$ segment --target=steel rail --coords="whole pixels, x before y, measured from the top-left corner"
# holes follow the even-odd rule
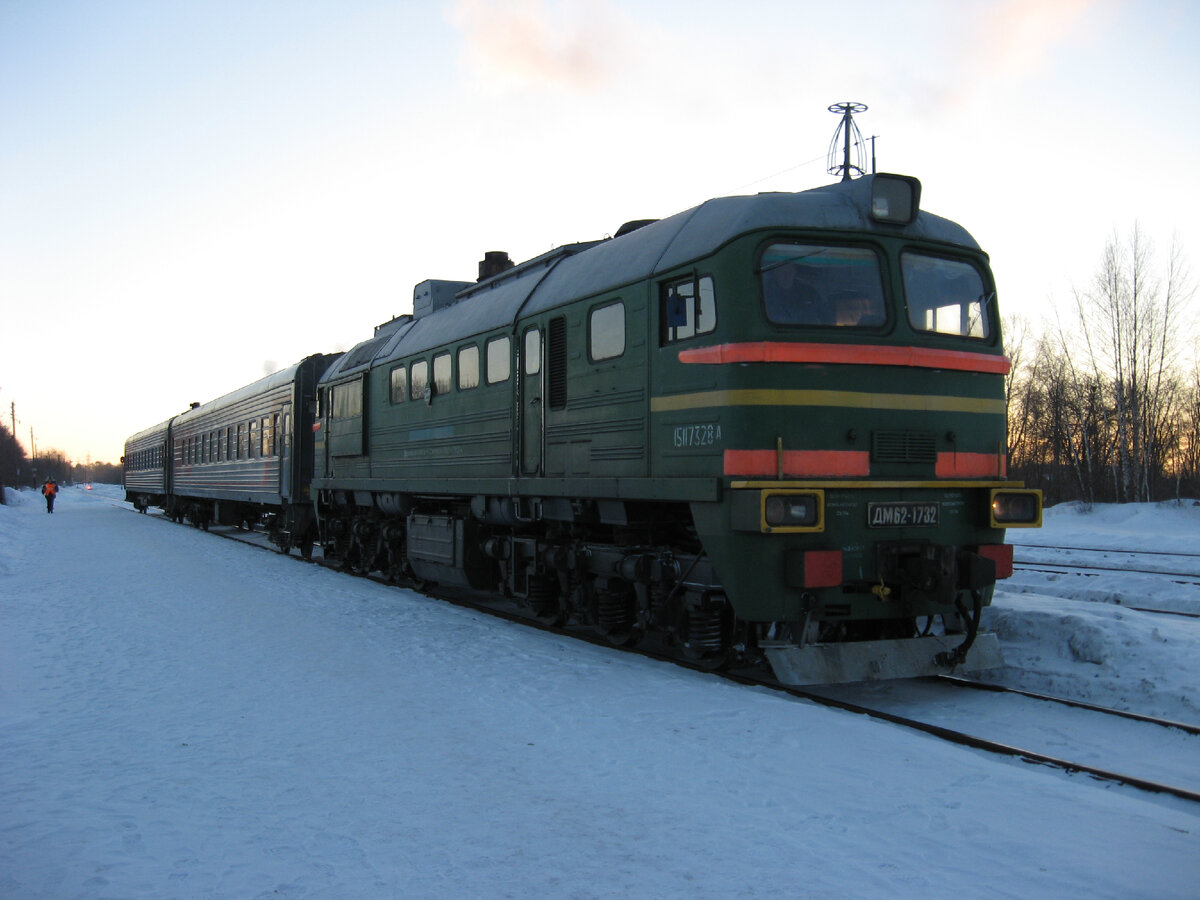
[[[1200,735],[1200,725],[1181,722],[1093,704],[1087,702],[1040,693],[951,675],[938,675],[931,678],[936,681],[966,688],[995,693],[1007,693],[1118,717],[1180,730],[1192,735]]]

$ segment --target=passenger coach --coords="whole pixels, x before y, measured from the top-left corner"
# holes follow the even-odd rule
[[[265,520],[280,542],[289,545],[293,532],[306,532],[313,516],[309,492],[313,460],[313,430],[317,381],[337,356],[318,354],[206,404],[198,404],[149,431],[131,438],[126,448],[126,497],[137,506],[160,505],[176,520],[186,519],[203,528],[212,523],[251,526]],[[301,539],[295,543],[310,552],[312,547]]]

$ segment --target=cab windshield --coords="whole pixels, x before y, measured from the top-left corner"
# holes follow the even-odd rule
[[[879,261],[875,251],[864,247],[830,246],[781,242],[770,245],[763,254],[759,269],[767,318],[774,324],[789,325],[878,328],[886,324],[887,319]]]
[[[901,253],[901,268],[909,320],[914,330],[986,340],[990,335],[989,308],[995,297],[987,292],[981,272],[968,262],[932,256],[911,251]]]

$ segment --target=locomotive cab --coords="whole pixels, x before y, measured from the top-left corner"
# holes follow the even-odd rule
[[[1008,481],[1003,376],[1008,370],[987,257],[960,227],[919,211],[920,182],[903,176],[879,175],[829,189],[851,205],[808,217],[822,227],[770,228],[747,235],[728,249],[715,292],[756,299],[728,316],[717,302],[712,340],[680,342],[676,358],[679,381],[710,388],[665,398],[659,405],[668,420],[688,418],[704,433],[720,434],[724,503],[691,506],[703,541],[740,617],[762,624],[761,645],[780,678],[795,683],[845,681],[930,673],[960,664],[982,669],[1000,664],[996,639],[977,633],[982,607],[990,601],[995,581],[1012,573],[1011,547],[1004,545],[1004,528],[1040,525],[1041,495]]]

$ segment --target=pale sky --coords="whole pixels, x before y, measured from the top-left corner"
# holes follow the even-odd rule
[[[1200,4],[1187,0],[865,0],[852,4],[795,0],[493,0],[160,2],[0,0],[0,408],[6,424],[15,401],[18,439],[74,458],[116,462],[127,436],[314,353],[349,349],[387,319],[410,310],[413,285],[427,278],[472,280],[485,250],[505,250],[521,261],[562,244],[610,235],[626,220],[671,215],[718,195],[812,188],[832,181],[824,160],[838,120],[826,107],[850,99],[870,106],[857,120],[864,135],[875,135],[878,169],[920,177],[923,208],[961,223],[992,256],[1002,308],[1037,321],[1091,280],[1107,240],[1140,224],[1165,263],[1173,236],[1199,260]]]

